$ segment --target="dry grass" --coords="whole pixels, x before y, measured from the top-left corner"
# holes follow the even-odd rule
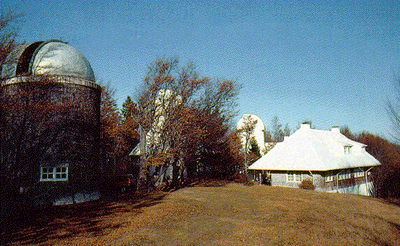
[[[400,207],[383,202],[377,199],[351,195],[332,194],[296,189],[261,186],[245,186],[237,184],[230,184],[220,187],[194,187],[182,189],[169,194],[157,193],[142,199],[129,198],[116,202],[100,202],[89,205],[79,205],[72,208],[64,208],[48,218],[48,224],[40,223],[35,226],[26,226],[13,234],[11,245],[28,244],[55,245],[400,245]]]

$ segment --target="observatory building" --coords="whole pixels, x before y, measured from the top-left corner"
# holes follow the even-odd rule
[[[9,186],[7,190],[15,190],[19,194],[24,194],[35,199],[35,203],[49,203],[56,204],[78,202],[85,200],[90,200],[96,185],[96,175],[99,171],[98,163],[100,115],[100,102],[101,88],[95,81],[94,73],[87,59],[76,49],[64,42],[55,40],[48,40],[20,46],[10,53],[3,64],[0,83],[0,135],[1,139],[0,156],[0,170],[3,177],[2,185]]]
[[[245,147],[246,143],[246,132],[242,130],[246,128],[246,124],[250,124],[252,123],[254,124],[254,128],[252,132],[250,134],[250,139],[253,138],[258,147],[260,151],[260,154],[263,155],[265,151],[266,147],[265,148],[264,132],[265,128],[263,123],[261,119],[257,116],[252,114],[244,114],[240,119],[237,124],[237,130],[242,131],[241,136],[240,134],[241,142],[244,149]]]

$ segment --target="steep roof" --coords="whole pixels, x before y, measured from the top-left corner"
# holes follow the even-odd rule
[[[254,170],[271,170],[306,171],[323,171],[352,168],[361,167],[368,167],[380,165],[379,161],[365,151],[366,145],[351,140],[341,134],[338,128],[334,128],[330,131],[310,129],[310,124],[302,124],[299,130],[294,133],[290,136],[285,138],[284,141],[279,143],[269,152],[250,166],[249,169]]]

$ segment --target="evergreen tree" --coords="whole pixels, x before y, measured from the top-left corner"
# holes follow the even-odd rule
[[[278,116],[274,116],[274,117],[271,122],[271,133],[273,142],[279,142],[283,141],[284,133],[282,129],[282,125],[279,121],[279,120]]]

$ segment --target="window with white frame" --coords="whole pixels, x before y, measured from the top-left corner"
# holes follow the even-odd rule
[[[340,180],[351,179],[351,172],[350,170],[346,170],[341,173],[339,175],[338,179]]]
[[[302,181],[302,177],[301,173],[289,172],[287,174],[287,182],[300,182]]]
[[[331,173],[333,172],[328,172],[325,177],[325,182],[332,182],[333,180],[333,176],[335,176]]]
[[[287,173],[287,181],[290,182],[294,182],[294,173],[290,172],[292,173]]]
[[[295,176],[295,181],[297,182],[301,182],[302,180],[302,175],[299,173],[294,174]]]
[[[355,178],[364,177],[365,175],[364,171],[362,169],[358,169],[354,172],[354,176]]]
[[[59,167],[41,167],[40,180],[41,181],[67,181],[68,179],[68,167],[66,166],[63,166]]]

